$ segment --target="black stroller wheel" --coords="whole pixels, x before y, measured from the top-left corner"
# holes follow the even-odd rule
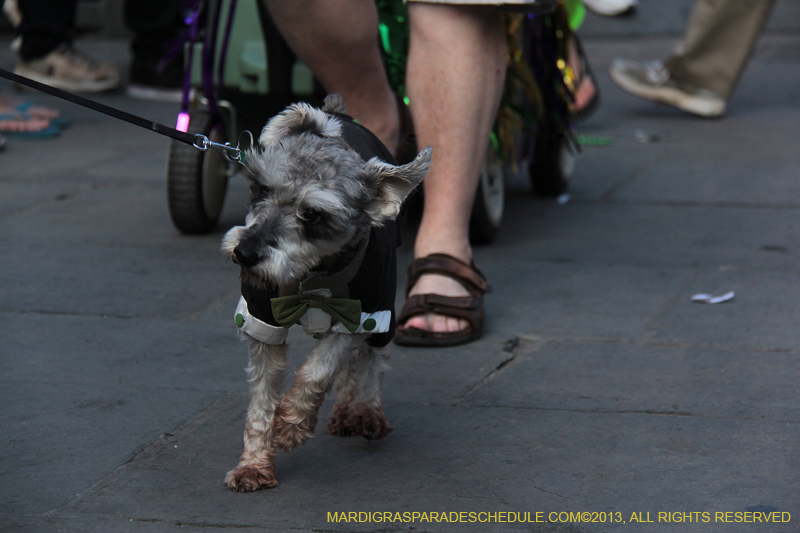
[[[505,179],[503,166],[498,159],[494,148],[490,143],[487,153],[486,160],[482,169],[470,221],[470,240],[472,244],[479,245],[490,244],[494,239],[499,229],[503,217],[505,194]]]
[[[184,234],[201,234],[211,232],[218,221],[226,195],[229,164],[220,150],[201,151],[192,146],[173,140],[170,145],[167,170],[167,191],[169,212],[174,225]],[[205,134],[212,142],[225,143],[225,138],[222,126],[219,122],[213,120],[208,111],[200,110],[192,112],[188,133]]]
[[[571,176],[574,169],[574,163],[575,157],[565,136],[555,131],[554,127],[542,122],[538,127],[534,144],[533,159],[529,167],[529,175],[534,194],[541,197],[556,197],[568,191]]]

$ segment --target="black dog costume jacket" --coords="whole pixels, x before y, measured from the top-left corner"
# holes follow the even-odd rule
[[[405,214],[404,208],[395,220],[389,220],[379,227],[372,227],[366,245],[362,245],[354,262],[336,273],[311,273],[300,285],[302,293],[309,294],[309,289],[323,292],[327,296],[357,300],[361,302],[361,324],[354,333],[371,333],[367,340],[369,346],[384,347],[392,340],[395,329],[395,313],[394,309],[397,277],[396,249],[401,243],[401,229]],[[277,287],[258,288],[246,282],[241,283],[242,296],[235,314],[236,323],[242,332],[268,344],[284,343],[288,329],[279,325],[274,316],[272,308],[272,299],[279,296]],[[376,156],[390,164],[397,163],[382,143],[370,132],[347,115],[332,113],[342,122],[342,136],[347,144],[366,161]],[[328,330],[343,333],[349,332],[338,323],[328,328],[323,327],[321,333]],[[304,329],[311,334],[314,328],[304,323]]]

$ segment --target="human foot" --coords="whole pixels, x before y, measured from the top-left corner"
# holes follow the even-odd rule
[[[475,267],[446,254],[432,254],[426,257],[415,260],[408,269],[408,283],[407,300],[398,319],[399,325],[396,331],[395,343],[403,345],[432,346],[447,346],[465,343],[477,339],[482,333],[484,314],[482,297],[487,288],[486,280]]]
[[[57,109],[51,108],[45,106],[39,105],[6,95],[0,94],[0,115],[12,114],[23,114],[32,118],[52,121],[57,119],[61,116],[61,112]]]
[[[10,136],[49,137],[58,133],[57,128],[53,127],[49,120],[30,117],[13,113],[4,113],[0,108],[0,133]]]
[[[599,103],[599,92],[592,72],[577,35],[573,34],[569,42],[567,62],[569,68],[570,80],[569,86],[572,91],[573,101],[573,113],[572,118],[574,122],[583,121],[595,111]]]
[[[434,294],[449,297],[462,297],[469,296],[469,292],[457,281],[451,278],[435,274],[428,274],[420,277],[409,293],[408,298],[417,295]],[[406,321],[404,328],[413,328],[425,331],[448,332],[465,331],[470,326],[466,320],[454,317],[432,313],[425,313],[413,316]]]
[[[575,111],[578,113],[585,109],[590,103],[597,93],[597,91],[592,79],[590,76],[584,76],[578,86],[574,95],[575,101]]]

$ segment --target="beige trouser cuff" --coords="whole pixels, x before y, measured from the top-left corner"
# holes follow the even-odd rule
[[[772,8],[775,0],[698,0],[691,14],[684,38],[675,51],[664,63],[676,81],[693,86],[710,90],[727,99],[733,91],[756,43]]]

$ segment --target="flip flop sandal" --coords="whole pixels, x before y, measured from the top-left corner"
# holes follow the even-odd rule
[[[600,93],[599,84],[591,68],[582,46],[581,42],[576,34],[572,34],[577,53],[581,63],[580,75],[576,77],[571,88],[574,95],[578,91],[585,79],[591,80],[595,88],[594,94],[591,98],[581,109],[575,110],[571,118],[574,123],[583,122],[596,111],[600,103]]]
[[[51,138],[57,136],[60,132],[59,128],[51,124],[48,127],[41,130],[31,131],[10,131],[2,130],[1,133],[7,137],[24,138]],[[28,120],[29,118],[15,114],[0,114],[0,122],[15,120]]]
[[[35,118],[32,114],[28,112],[30,108],[37,105],[31,102],[23,102],[16,107],[16,112],[21,116],[28,118]],[[71,124],[71,120],[61,117],[56,118],[44,119],[49,120],[50,124],[60,129],[63,129],[67,127]]]
[[[424,258],[417,259],[408,267],[407,276],[406,302],[397,320],[399,324],[405,324],[408,319],[419,314],[431,313],[466,320],[469,325],[468,329],[452,332],[437,332],[397,326],[395,333],[394,342],[399,345],[414,346],[453,346],[474,341],[482,335],[485,315],[483,304],[483,294],[488,290],[488,285],[483,275],[474,264],[470,265],[446,254],[432,254]],[[450,297],[433,294],[408,295],[420,276],[426,274],[436,274],[452,278],[459,283],[469,292],[469,296],[457,297]]]

